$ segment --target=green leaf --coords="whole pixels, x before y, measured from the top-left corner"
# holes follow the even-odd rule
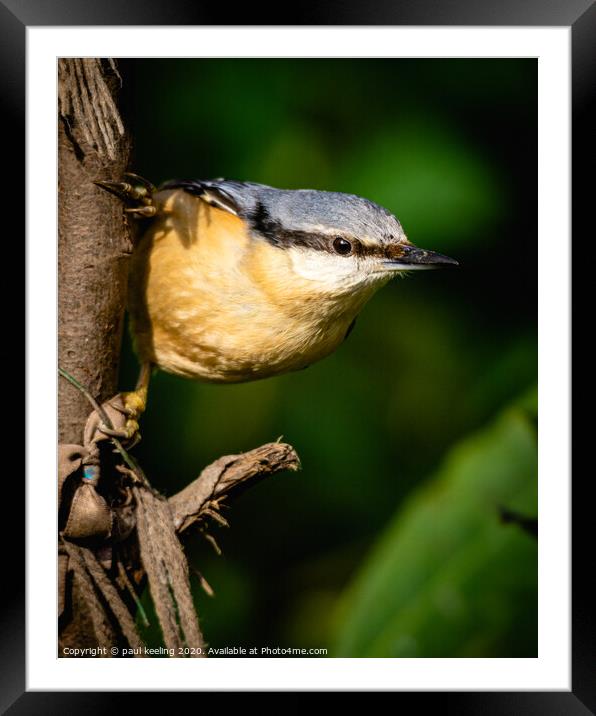
[[[537,540],[515,524],[503,524],[498,517],[500,505],[530,517],[537,515],[537,448],[535,427],[524,403],[503,413],[490,427],[458,444],[436,476],[417,490],[400,510],[341,601],[333,655],[357,657],[537,656]]]

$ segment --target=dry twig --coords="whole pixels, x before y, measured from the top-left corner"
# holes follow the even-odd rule
[[[210,514],[213,510],[218,508],[223,498],[254,484],[267,476],[283,470],[297,471],[300,466],[299,459],[293,447],[284,443],[277,442],[266,444],[245,453],[221,457],[202,471],[199,477],[178,493],[169,499],[174,525],[179,534],[195,522]]]

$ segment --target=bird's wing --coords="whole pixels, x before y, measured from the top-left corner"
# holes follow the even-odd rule
[[[167,182],[160,187],[161,190],[176,189],[182,189],[192,195],[199,197],[208,203],[237,216],[239,212],[237,203],[232,194],[225,189],[221,182],[217,180],[213,181],[195,180],[172,180]]]
[[[208,203],[242,218],[247,218],[254,210],[258,200],[259,191],[272,188],[255,183],[221,179],[214,180],[171,180],[162,185],[159,189],[181,189],[192,195],[199,197]]]

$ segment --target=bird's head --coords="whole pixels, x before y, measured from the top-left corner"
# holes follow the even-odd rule
[[[415,247],[408,240],[398,219],[386,209],[364,198],[350,194],[312,190],[282,190],[255,183],[220,180],[208,181],[182,181],[170,182],[162,188],[182,188],[211,204],[232,213],[245,221],[255,242],[265,244],[270,252],[282,252],[292,270],[302,282],[311,282],[312,291],[338,295],[370,293],[396,275],[409,271],[456,265],[457,261],[437,253]]]

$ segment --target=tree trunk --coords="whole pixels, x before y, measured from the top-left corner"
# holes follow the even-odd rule
[[[60,59],[58,66],[59,97],[58,138],[58,242],[58,364],[88,388],[95,399],[101,403],[116,393],[131,241],[129,230],[121,202],[93,184],[94,180],[119,178],[128,166],[130,141],[118,113],[116,101],[120,78],[113,62],[94,59]],[[97,640],[87,604],[77,578],[66,579],[66,609],[60,621],[60,646],[97,647]],[[83,444],[83,429],[91,408],[85,396],[66,380],[59,380],[58,409],[59,443]],[[59,558],[60,569],[65,569],[67,558],[63,553]]]
[[[58,231],[59,235],[58,332],[58,365],[79,380],[100,403],[116,393],[131,241],[130,234],[121,202],[93,184],[94,180],[120,178],[127,167],[130,150],[130,140],[118,115],[115,100],[120,81],[113,64],[93,59],[59,60],[60,115],[59,120],[59,166]],[[82,444],[82,432],[90,407],[84,395],[68,382],[61,379],[59,383],[59,443]]]

